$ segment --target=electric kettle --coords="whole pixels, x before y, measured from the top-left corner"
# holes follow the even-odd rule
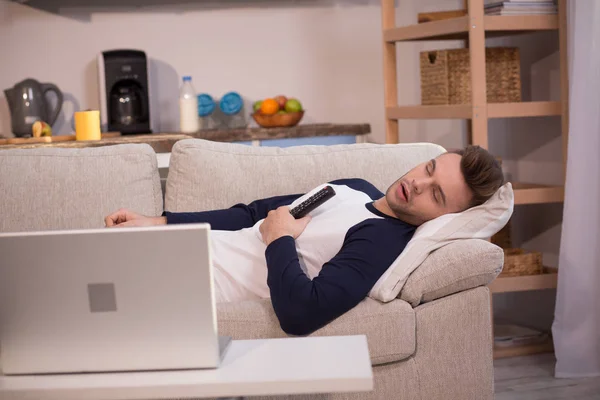
[[[63,94],[54,84],[48,83],[41,83],[33,79],[26,79],[21,82],[15,84],[13,88],[4,90],[11,116],[11,124],[14,135],[18,137],[32,136],[32,124],[39,120],[43,121],[52,126],[56,120],[60,112],[63,102]],[[51,104],[46,97],[46,93],[51,91],[56,93],[57,99],[56,106],[52,109]]]

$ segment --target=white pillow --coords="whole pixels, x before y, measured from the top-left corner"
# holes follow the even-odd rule
[[[476,238],[487,240],[506,225],[513,212],[514,206],[514,196],[511,184],[506,183],[487,201],[483,204],[469,209],[461,213],[447,214],[427,222],[419,227],[405,249],[376,283],[369,293],[371,298],[384,302],[388,302],[394,300],[400,292],[408,277],[426,258],[433,251],[456,240]]]

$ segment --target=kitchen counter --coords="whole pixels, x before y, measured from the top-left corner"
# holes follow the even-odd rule
[[[309,124],[286,128],[254,128],[223,130],[208,130],[191,134],[173,133],[159,133],[143,135],[128,135],[106,138],[96,141],[67,141],[44,143],[0,144],[0,149],[21,149],[46,147],[63,148],[75,148],[94,147],[130,143],[147,143],[158,153],[169,153],[176,142],[180,140],[194,138],[223,142],[232,142],[312,137],[337,136],[360,136],[370,134],[370,124]]]

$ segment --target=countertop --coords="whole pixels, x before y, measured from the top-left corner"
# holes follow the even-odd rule
[[[190,134],[174,133],[158,133],[142,135],[128,135],[106,138],[96,141],[67,141],[44,143],[0,144],[0,149],[21,149],[46,147],[67,148],[75,148],[94,147],[130,143],[147,143],[158,153],[169,153],[176,142],[180,140],[194,138],[223,142],[231,142],[278,139],[309,137],[340,136],[352,136],[369,134],[371,130],[369,124],[308,124],[285,128],[254,128],[223,130],[208,130]]]

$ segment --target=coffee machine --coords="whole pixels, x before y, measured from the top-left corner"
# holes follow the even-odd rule
[[[102,52],[97,58],[100,98],[100,110],[102,127],[104,131],[116,131],[125,134],[139,134],[152,133],[150,115],[150,111],[148,62],[145,52],[137,50],[112,50]]]

